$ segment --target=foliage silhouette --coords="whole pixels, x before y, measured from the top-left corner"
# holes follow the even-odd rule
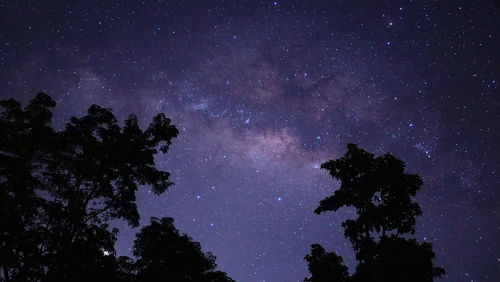
[[[0,203],[0,281],[138,281],[137,273],[142,274],[148,267],[137,269],[138,263],[126,257],[116,258],[114,247],[118,230],[108,228],[111,219],[122,219],[135,228],[139,223],[139,214],[137,210],[135,194],[139,186],[148,185],[155,194],[160,194],[173,184],[169,180],[169,173],[155,168],[154,156],[159,152],[167,153],[172,139],[178,135],[178,131],[163,114],[156,115],[146,130],[140,129],[135,115],[130,115],[121,128],[111,110],[95,105],[90,107],[86,115],[80,118],[72,117],[63,130],[57,131],[51,127],[52,112],[55,102],[47,94],[40,93],[24,108],[14,99],[0,100]],[[152,244],[140,240],[143,236],[156,237],[151,231],[166,231],[153,225],[143,229],[137,250],[143,262],[148,256],[140,250]],[[207,281],[227,281],[216,278],[225,277],[225,273],[213,271],[215,257],[207,256],[206,267]],[[191,249],[174,248],[172,244],[183,243],[185,248],[196,246],[177,240],[171,244],[171,250],[194,253]],[[188,263],[178,268],[193,267]]]
[[[210,253],[203,253],[200,244],[194,241],[185,234],[180,234],[173,224],[174,220],[171,218],[151,218],[151,223],[140,231],[135,237],[133,254],[137,257],[136,266],[138,281],[234,281],[221,271],[215,271],[216,266],[215,257]]]
[[[359,148],[354,144],[347,144],[347,154],[336,160],[329,160],[320,167],[329,171],[332,177],[340,181],[340,187],[333,195],[322,200],[314,212],[318,214],[328,211],[336,211],[342,207],[353,207],[359,216],[355,219],[349,219],[343,222],[344,234],[353,245],[358,265],[356,272],[351,278],[355,281],[433,281],[433,278],[444,274],[444,269],[435,267],[432,262],[434,255],[431,244],[427,243],[419,244],[413,239],[407,239],[399,236],[415,233],[416,217],[422,214],[420,206],[412,199],[423,183],[418,175],[405,173],[405,163],[389,154],[375,158],[373,154]],[[312,277],[320,275],[316,268],[311,268],[311,256],[315,256],[313,247],[313,254],[306,256]],[[327,260],[325,256],[316,256],[319,261],[315,264],[328,263],[321,260]],[[330,281],[344,281],[339,278],[332,274]],[[336,259],[335,264],[340,270],[342,260]],[[328,260],[332,261],[331,257],[337,256],[334,252]]]
[[[318,244],[312,244],[311,247],[311,254],[305,256],[305,259],[308,263],[308,267],[309,271],[312,275],[311,277],[304,280],[307,282],[315,282],[338,281],[343,282],[350,281],[348,269],[343,263],[343,259],[334,252],[326,252],[323,247]]]
[[[393,282],[402,281],[414,282],[427,281],[433,281],[433,278],[444,274],[444,270],[433,266],[432,260],[435,256],[432,250],[432,245],[428,243],[419,244],[415,239],[410,239],[400,238],[395,235],[387,236],[381,238],[376,247],[376,255],[370,260],[358,264],[354,277],[355,281]]]

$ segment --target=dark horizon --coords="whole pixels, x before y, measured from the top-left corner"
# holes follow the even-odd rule
[[[90,105],[95,104],[112,109],[121,124],[130,113],[135,113],[143,127],[158,113],[164,113],[180,131],[167,154],[156,159],[158,167],[171,173],[170,181],[176,183],[165,193],[157,197],[145,187],[137,192],[141,226],[148,224],[151,217],[173,217],[177,228],[202,244],[202,249],[216,255],[219,268],[237,281],[296,281],[308,276],[305,257],[311,244],[316,243],[343,256],[352,274],[355,266],[354,254],[340,227],[351,211],[345,209],[319,216],[313,213],[320,200],[331,194],[338,185],[319,165],[344,154],[346,143],[356,143],[377,155],[389,152],[406,162],[408,171],[422,176],[423,185],[416,199],[423,209],[423,215],[417,219],[417,241],[433,243],[436,265],[446,268],[446,275],[436,281],[494,281],[499,279],[498,214],[498,134],[500,127],[498,89],[499,74],[498,5],[492,1],[445,4],[431,1],[366,1],[362,3],[316,1],[311,3],[276,1],[249,2],[195,1],[184,3],[161,1],[146,3],[112,3],[68,1],[57,5],[45,0],[36,4],[1,1],[0,6],[0,84],[3,88],[0,99],[15,98],[25,105],[39,90],[50,94],[56,102],[54,125],[61,130],[70,116],[83,116]],[[117,221],[113,224],[120,229],[116,247],[119,254],[128,255],[138,228],[132,229],[125,222]]]

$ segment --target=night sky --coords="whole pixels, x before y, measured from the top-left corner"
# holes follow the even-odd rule
[[[500,84],[500,17],[498,1],[115,1],[0,1],[0,99],[15,98],[26,104],[38,91],[45,91],[57,101],[54,126],[60,130],[71,115],[81,116],[92,103],[111,108],[121,121],[131,113],[136,113],[144,127],[156,113],[164,112],[181,131],[168,154],[159,156],[156,162],[160,168],[170,171],[174,186],[160,196],[154,196],[145,186],[137,193],[142,225],[148,223],[150,216],[172,216],[178,228],[217,256],[218,267],[238,281],[298,281],[309,275],[303,259],[312,243],[320,243],[329,251],[335,251],[344,257],[352,273],[356,264],[350,243],[344,238],[341,222],[354,213],[347,209],[315,216],[313,212],[320,200],[334,192],[338,185],[319,164],[345,154],[348,142],[379,155],[388,152],[405,161],[409,172],[421,174],[424,184],[416,197],[424,212],[417,225],[416,239],[433,243],[437,265],[445,268],[448,275],[438,281],[500,281],[500,212],[499,177]],[[129,255],[136,230],[119,221],[114,224],[121,229],[117,246],[120,255]]]

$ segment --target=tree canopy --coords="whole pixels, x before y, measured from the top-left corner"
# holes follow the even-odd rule
[[[141,281],[176,281],[233,281],[224,273],[216,270],[215,256],[210,253],[203,253],[201,249],[201,245],[185,234],[180,234],[173,224],[174,220],[171,218],[152,218],[150,225],[145,227],[138,233],[134,242],[134,247],[133,254],[137,257],[136,266],[138,278]]]
[[[312,274],[310,278],[305,279],[306,282],[313,282],[334,281],[345,282],[350,280],[349,277],[348,269],[343,263],[343,258],[335,253],[333,252],[326,252],[322,246],[318,244],[312,244],[311,247],[311,254],[306,255],[305,260],[307,261],[308,265],[309,272]]]
[[[430,281],[444,273],[444,269],[434,266],[432,262],[434,255],[431,244],[427,243],[419,244],[415,239],[406,239],[406,235],[415,234],[416,217],[422,214],[421,206],[412,199],[423,183],[417,174],[409,174],[405,172],[405,163],[389,154],[378,157],[364,150],[360,149],[354,144],[348,144],[346,154],[341,158],[325,162],[320,168],[327,170],[333,178],[340,181],[340,187],[333,195],[321,200],[319,205],[314,212],[318,214],[328,211],[336,211],[342,207],[351,207],[355,209],[358,217],[354,219],[348,219],[343,222],[344,234],[352,243],[359,264],[354,275],[349,277],[347,272],[328,270],[329,281],[343,281],[351,278],[355,281]],[[325,267],[314,269],[313,265],[334,265],[336,269],[343,269],[342,260],[334,253],[319,252],[318,245],[313,245],[311,255],[307,255],[305,259],[309,264],[312,280],[316,277],[324,277]]]
[[[121,127],[111,110],[93,104],[82,118],[72,117],[63,130],[57,131],[51,127],[52,111],[55,103],[48,94],[38,93],[24,109],[14,98],[0,101],[0,214],[0,272],[2,281],[86,281],[97,280],[117,281],[131,279],[135,280],[136,266],[143,264],[124,257],[117,259],[114,247],[118,230],[108,228],[112,219],[123,219],[132,227],[139,226],[139,215],[136,204],[136,192],[140,186],[149,186],[155,194],[160,194],[173,184],[169,179],[169,173],[155,168],[155,157],[159,152],[167,153],[172,140],[180,133],[164,114],[156,115],[145,131],[139,127],[136,116],[130,115]],[[163,231],[155,227],[159,222],[153,221],[151,226],[142,230],[137,240],[141,242],[137,249],[141,262],[146,258],[141,251],[147,244],[141,240],[144,236],[155,237],[150,231]],[[158,255],[158,260],[163,255],[171,257],[168,251],[199,252],[199,246],[188,240],[183,248],[171,248]],[[206,271],[212,271],[215,266],[215,257],[207,256]],[[173,221],[162,221],[166,223],[174,234]],[[169,244],[184,243],[180,239]],[[185,267],[191,267],[187,261]]]

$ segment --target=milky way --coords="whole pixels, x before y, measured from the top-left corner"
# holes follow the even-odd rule
[[[442,281],[492,281],[500,279],[499,150],[500,109],[498,96],[500,37],[498,5],[490,1],[383,1],[201,1],[73,1],[48,2],[0,1],[0,98],[13,97],[25,103],[39,91],[48,92],[58,103],[54,125],[61,129],[70,115],[82,115],[92,103],[112,108],[121,121],[133,111],[144,126],[156,113],[165,112],[181,132],[167,155],[157,157],[158,167],[170,171],[176,185],[160,196],[155,196],[145,187],[138,192],[138,204],[143,225],[152,216],[172,216],[179,229],[201,242],[203,249],[216,255],[219,267],[238,281],[299,281],[308,275],[304,258],[313,242],[344,256],[352,273],[355,263],[351,246],[343,236],[341,221],[353,215],[349,209],[317,216],[313,212],[320,199],[331,194],[338,185],[319,165],[327,160],[344,155],[346,143],[354,143],[378,155],[389,151],[406,162],[408,171],[422,175],[424,185],[416,198],[425,212],[418,222],[416,239],[433,243],[436,256],[435,263],[448,271]],[[131,229],[122,222],[115,222],[121,230],[117,244],[119,254],[129,255],[136,229]]]

